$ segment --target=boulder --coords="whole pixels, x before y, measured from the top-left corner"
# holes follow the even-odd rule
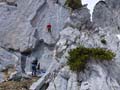
[[[20,73],[16,72],[15,72],[11,73],[11,74],[8,80],[11,81],[11,80],[16,81],[20,81],[22,77]]]
[[[11,81],[11,80],[14,81],[20,81],[24,79],[31,79],[31,77],[26,74],[23,74],[19,72],[14,71],[16,72],[11,73],[11,74],[8,80]]]
[[[13,68],[16,63],[17,63],[18,59],[18,57],[16,55],[9,52],[2,48],[0,48],[0,61],[1,69],[0,67],[1,71],[6,69]]]

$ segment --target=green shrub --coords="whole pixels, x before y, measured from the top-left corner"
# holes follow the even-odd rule
[[[72,9],[73,10],[81,8],[82,6],[81,0],[66,0],[65,5],[66,5]]]
[[[108,42],[104,39],[102,39],[101,42],[102,43],[106,45],[107,43]]]
[[[94,60],[101,60],[101,61],[105,60],[109,61],[113,59],[115,56],[115,54],[109,50],[104,49],[100,48],[88,48],[81,46],[79,47],[77,47],[77,48],[70,51],[69,53],[69,57],[67,57],[68,61],[67,64],[71,67],[69,68],[73,71],[78,71],[76,72],[81,71],[83,71],[85,68],[88,61],[89,60],[93,59]]]

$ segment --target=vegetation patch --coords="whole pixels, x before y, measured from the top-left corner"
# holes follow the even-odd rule
[[[90,60],[99,60],[104,61],[102,60],[110,61],[115,57],[115,53],[112,52],[112,51],[101,48],[88,48],[81,46],[79,47],[78,47],[74,49],[69,52],[69,56],[67,57],[68,61],[67,63],[72,71],[78,71],[76,72],[83,71],[84,70],[89,59]]]
[[[104,39],[103,40],[102,38],[101,43],[105,45],[107,44],[107,41]]]
[[[81,8],[82,6],[81,0],[66,0],[65,5],[66,5],[72,9],[73,10]]]

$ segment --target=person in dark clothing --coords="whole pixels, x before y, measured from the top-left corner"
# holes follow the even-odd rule
[[[38,59],[36,58],[32,63],[32,76],[36,76],[37,68]]]

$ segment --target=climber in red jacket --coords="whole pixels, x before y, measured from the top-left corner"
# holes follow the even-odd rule
[[[51,27],[52,27],[50,23],[47,25],[47,28],[48,32],[51,32]]]

